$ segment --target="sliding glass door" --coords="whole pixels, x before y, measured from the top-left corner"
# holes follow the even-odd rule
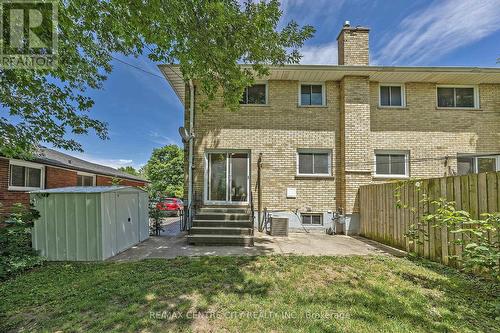
[[[207,153],[208,164],[207,177],[207,201],[212,202],[231,203],[248,202],[249,174],[249,154],[238,152]]]

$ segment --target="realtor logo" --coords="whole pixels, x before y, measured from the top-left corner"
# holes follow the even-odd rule
[[[55,67],[57,58],[57,0],[0,0],[0,68],[30,68],[35,69],[50,68]]]

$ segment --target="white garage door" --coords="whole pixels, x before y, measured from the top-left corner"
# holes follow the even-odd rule
[[[134,193],[124,193],[120,194],[117,194],[117,199],[116,203],[117,209],[117,251],[120,252],[139,242],[139,223],[138,200],[138,195]]]

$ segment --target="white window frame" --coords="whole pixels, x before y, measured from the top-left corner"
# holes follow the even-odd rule
[[[410,151],[408,150],[375,150],[374,154],[373,167],[373,173],[375,178],[387,178],[391,179],[402,178],[409,178],[410,172],[410,162],[409,164],[410,158]],[[377,174],[376,168],[377,162],[377,155],[404,155],[405,157],[405,175],[389,174]]]
[[[495,158],[496,160],[496,172],[500,171],[500,155],[496,155],[495,154],[491,155],[482,155],[474,156],[475,162],[475,172],[478,173],[479,173],[479,166],[478,159],[481,158]]]
[[[475,174],[479,173],[479,166],[478,159],[481,158],[495,158],[496,160],[496,172],[500,171],[500,153],[486,154],[482,154],[478,155],[474,154],[459,154],[461,153],[457,154],[457,159],[461,157],[470,158],[472,158],[474,162],[474,166],[473,166]]]
[[[330,177],[332,174],[332,151],[329,149],[313,149],[299,148],[301,149],[297,149],[296,156],[296,176],[305,177]],[[316,173],[308,174],[300,173],[299,164],[299,157],[300,153],[317,154],[328,154],[328,173],[324,174],[320,173]]]
[[[92,177],[93,180],[92,185],[92,186],[96,186],[96,175],[91,173],[83,172],[78,171],[77,173],[77,177],[80,176],[88,176]]]
[[[298,106],[301,107],[322,107],[326,106],[326,95],[325,82],[299,82],[298,87]],[[320,85],[322,88],[322,104],[320,105],[307,105],[309,104],[303,105],[301,102],[301,86],[303,85]]]
[[[17,160],[9,160],[8,183],[8,190],[15,191],[30,191],[35,190],[44,189],[45,185],[45,169],[44,165],[39,164],[25,161]],[[9,185],[11,184],[11,165],[26,167],[30,168],[39,169],[41,170],[40,183],[40,187],[13,186]]]
[[[268,97],[269,99],[269,86],[268,81],[257,81],[252,84],[253,85],[265,85],[265,104],[246,103],[240,103],[240,106],[267,106],[269,102]],[[246,87],[246,92],[248,87]]]
[[[439,109],[468,109],[472,110],[481,108],[480,107],[479,102],[480,101],[479,96],[479,89],[478,85],[436,85],[436,108]],[[472,107],[440,107],[438,101],[438,88],[473,88],[474,94],[473,92],[474,98],[474,106]],[[454,91],[454,100],[456,103],[456,94]]]
[[[406,106],[406,97],[405,84],[403,83],[379,83],[378,89],[378,93],[379,99],[378,106],[381,108],[405,108]],[[381,102],[381,87],[400,87],[401,89],[401,104],[400,106],[396,106],[388,105],[390,106],[382,105]]]

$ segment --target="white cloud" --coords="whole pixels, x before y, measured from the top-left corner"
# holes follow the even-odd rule
[[[135,167],[140,164],[134,163],[135,162],[131,159],[119,159],[121,158],[115,159],[101,158],[90,154],[84,153],[75,153],[73,152],[70,154],[80,159],[93,163],[108,166],[116,169],[120,167],[129,166],[133,166]]]
[[[151,131],[149,134],[151,141],[162,146],[174,144],[179,146],[179,142],[167,136],[160,134],[157,132]]]
[[[473,43],[491,34],[500,29],[500,4],[498,0],[447,0],[445,1],[435,1],[427,8],[407,16],[394,31],[399,31],[393,35],[386,35],[384,39],[385,43],[380,47],[381,51],[374,56],[374,63],[388,65],[417,65],[427,63],[466,45]]]
[[[331,64],[336,65],[338,62],[337,41],[327,44],[318,45],[310,46],[304,46],[300,51],[303,57],[300,62],[302,64]]]

